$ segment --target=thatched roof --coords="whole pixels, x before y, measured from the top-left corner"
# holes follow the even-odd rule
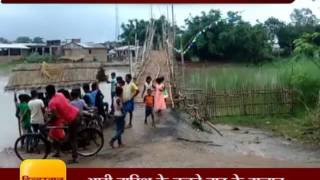
[[[101,65],[100,63],[67,63],[47,64],[22,64],[15,68],[12,72],[7,85],[4,90],[8,91],[27,90],[35,88],[43,88],[48,85],[51,84],[55,85],[59,88],[67,88],[78,87],[84,83],[90,83],[96,80],[96,75],[98,70]]]

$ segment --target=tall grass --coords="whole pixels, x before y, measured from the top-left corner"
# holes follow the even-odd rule
[[[188,85],[201,88],[205,88],[224,89],[253,88],[257,88],[267,86],[275,86],[280,83],[279,74],[278,76],[279,71],[273,67],[248,67],[241,65],[219,65],[217,66],[212,66],[204,68],[195,69],[191,72],[186,73],[187,77],[186,81]]]
[[[209,88],[209,89],[213,88],[217,90],[248,88],[249,89],[274,88],[279,87],[289,87],[294,89],[298,93],[300,102],[305,105],[310,106],[314,105],[316,103],[320,86],[320,68],[315,65],[310,59],[304,58],[288,58],[286,59],[277,59],[272,62],[257,66],[250,65],[248,66],[240,64],[222,64],[206,66],[199,68],[187,68],[186,73],[186,82],[187,86],[197,88],[205,89]]]

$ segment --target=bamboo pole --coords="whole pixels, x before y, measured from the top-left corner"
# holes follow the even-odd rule
[[[18,128],[19,136],[23,135],[22,134],[22,133],[21,130],[22,132],[21,127],[21,121],[19,117],[17,117],[18,123]],[[16,110],[17,112],[18,105],[18,101],[16,96],[16,92],[14,92],[14,99]]]

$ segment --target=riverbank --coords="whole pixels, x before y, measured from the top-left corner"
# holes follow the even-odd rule
[[[23,61],[15,61],[8,63],[4,63],[0,64],[0,76],[5,76],[9,74],[13,68],[14,68],[18,65],[23,63]]]

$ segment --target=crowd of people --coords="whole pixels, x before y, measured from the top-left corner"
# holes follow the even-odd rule
[[[126,121],[125,120],[128,114],[128,119],[127,128],[133,127],[133,114],[135,107],[135,98],[140,92],[130,73],[126,75],[124,79],[120,76],[116,76],[116,73],[111,73],[111,79],[106,75],[104,69],[100,68],[96,77],[97,81],[90,84],[83,84],[82,88],[72,89],[70,93],[67,89],[61,89],[57,91],[55,85],[48,85],[45,90],[45,94],[32,89],[30,96],[26,94],[20,94],[17,99],[15,94],[16,110],[17,108],[16,116],[19,120],[19,124],[22,134],[29,133],[36,133],[40,131],[40,128],[48,124],[55,126],[63,126],[67,125],[69,128],[68,134],[72,149],[72,162],[77,163],[77,149],[75,141],[76,133],[80,123],[81,115],[85,110],[96,109],[98,114],[106,121],[109,116],[114,117],[116,132],[109,142],[109,144],[113,149],[116,141],[119,147],[123,147],[122,136],[126,127]],[[152,127],[156,127],[154,112],[160,117],[162,111],[166,109],[166,104],[167,92],[164,83],[164,77],[157,77],[154,84],[152,77],[148,76],[145,81],[141,96],[145,105],[145,116],[144,123],[148,125],[148,119],[151,115],[152,123]],[[55,142],[56,152],[55,157],[60,157],[59,144],[65,137],[65,133],[63,128],[54,128],[49,130],[48,136]]]

